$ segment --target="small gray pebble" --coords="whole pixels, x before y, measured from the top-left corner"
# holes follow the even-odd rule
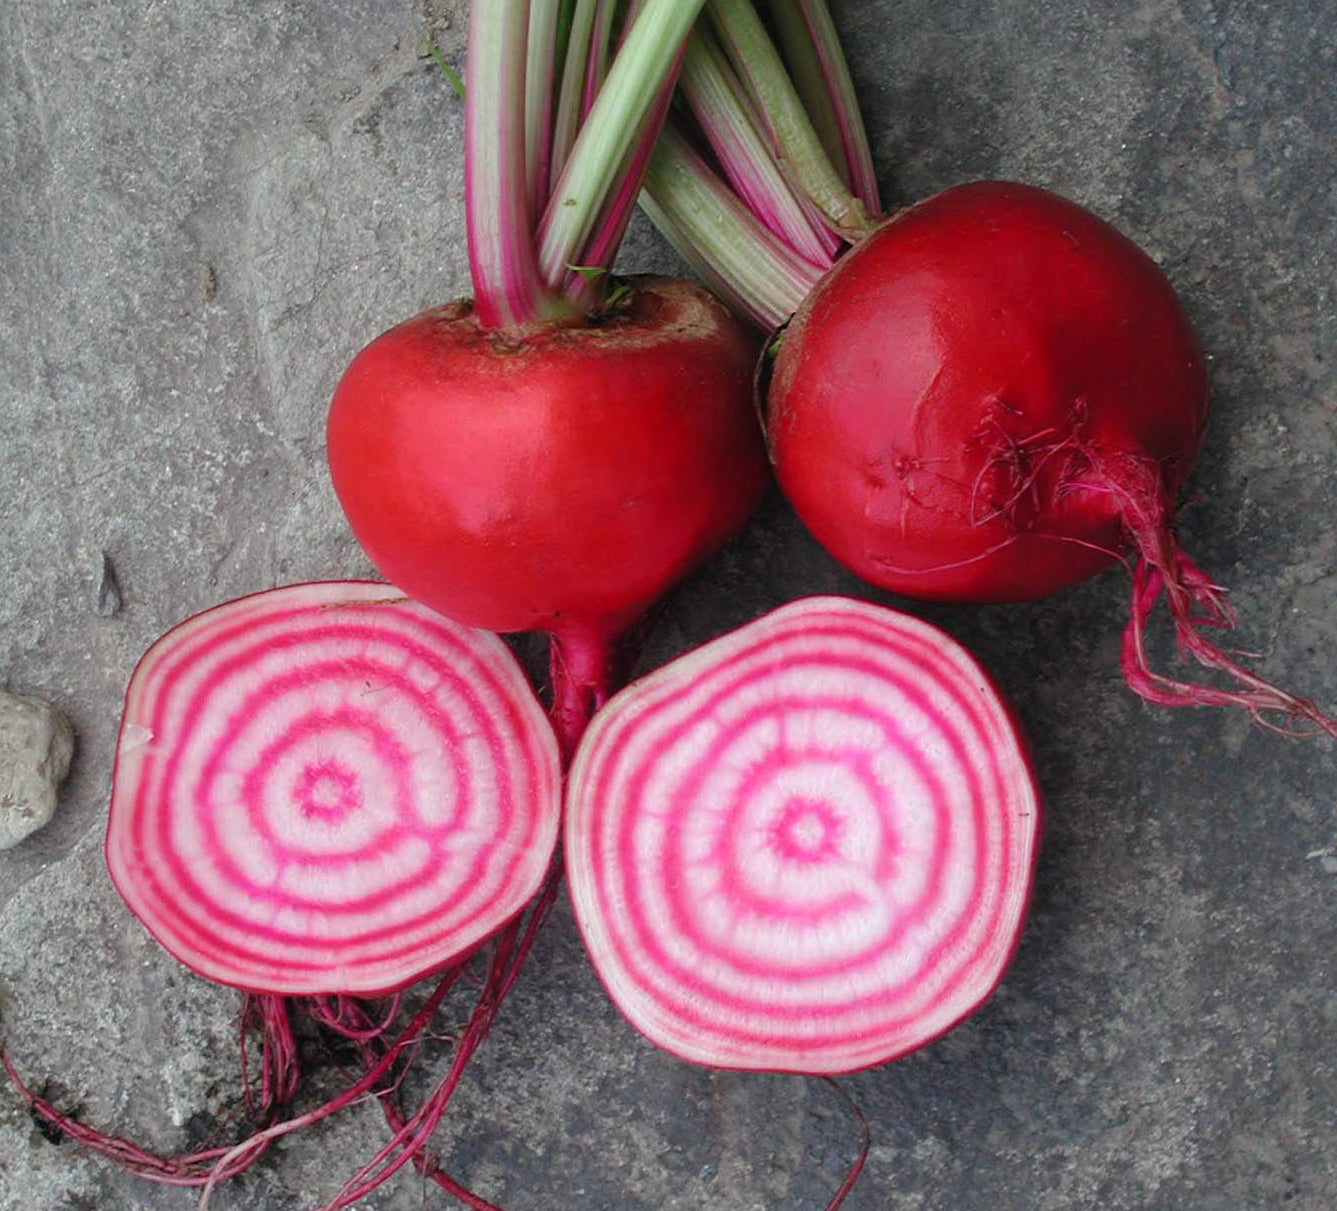
[[[0,850],[9,849],[49,822],[55,811],[59,786],[67,774],[73,752],[74,736],[70,723],[58,710],[39,699],[0,691]]]

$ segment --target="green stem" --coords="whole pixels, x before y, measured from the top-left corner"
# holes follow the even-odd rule
[[[530,211],[525,150],[525,84],[530,0],[475,0],[470,19],[465,108],[465,173],[468,246],[478,320],[486,328],[520,328],[570,313],[574,308],[550,292],[539,275]]]
[[[880,215],[881,206],[870,147],[848,66],[826,0],[768,0],[768,8],[801,100],[832,163],[840,169],[842,178],[863,204],[868,216]]]
[[[558,45],[558,28],[563,0],[530,0],[525,87],[525,146],[527,195],[530,200],[532,215],[537,219],[546,204],[551,150],[553,103],[553,80]]]
[[[679,87],[728,180],[755,215],[783,241],[806,259],[828,263],[839,245],[836,237],[802,203],[770,153],[754,107],[711,29],[699,23],[689,39]]]
[[[572,16],[552,133],[550,172],[548,187],[551,194],[574,144],[580,121],[586,69],[598,0],[577,0]]]
[[[616,184],[600,213],[589,239],[580,249],[579,258],[583,271],[568,273],[563,286],[563,293],[586,307],[595,307],[604,305],[612,267],[641,192],[642,183],[672,100],[674,81],[670,79],[664,82],[660,94],[640,124],[635,139],[615,177]],[[604,273],[591,275],[587,268],[602,269]]]
[[[560,283],[578,249],[586,242],[643,120],[676,62],[683,43],[705,0],[647,0],[617,55],[574,146],[547,208],[539,235],[539,266],[544,282]]]
[[[772,329],[787,319],[821,278],[824,268],[801,258],[763,226],[670,124],[662,133],[646,175],[641,203],[663,234],[706,281],[729,296],[764,329]]]
[[[709,12],[735,67],[752,92],[784,169],[819,209],[838,234],[855,240],[869,229],[869,218],[862,203],[855,197],[832,164],[777,51],[750,0],[709,0]]]

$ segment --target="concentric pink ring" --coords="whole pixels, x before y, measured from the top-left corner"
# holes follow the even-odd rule
[[[651,1040],[685,1059],[725,1067],[836,1074],[883,1062],[935,1038],[979,1004],[994,987],[1014,948],[1024,913],[1035,856],[1039,806],[1028,763],[1011,717],[977,664],[954,641],[920,621],[875,606],[839,599],[813,599],[792,604],[655,672],[614,698],[590,727],[567,782],[566,861],[577,918],[600,977],[629,1020]],[[820,807],[826,833],[820,850],[799,855],[778,840],[777,824],[794,801]]]
[[[514,658],[498,637],[451,623],[379,583],[337,582],[289,587],[241,599],[192,618],[157,641],[132,675],[120,734],[106,844],[108,870],[128,906],[171,953],[202,976],[251,991],[294,995],[340,993],[370,995],[398,989],[462,956],[517,913],[537,890],[555,846],[560,807],[560,764],[553,732]],[[311,787],[336,770],[339,810],[312,810]]]

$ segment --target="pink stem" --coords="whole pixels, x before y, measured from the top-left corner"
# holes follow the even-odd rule
[[[552,686],[551,716],[565,762],[569,762],[591,718],[609,698],[614,644],[605,633],[598,630],[572,627],[550,635],[550,674]]]
[[[708,10],[720,41],[753,102],[760,120],[760,130],[771,144],[773,154],[799,190],[807,194],[836,234],[852,242],[868,232],[869,217],[827,152],[768,31],[750,0],[708,0]]]
[[[539,269],[548,283],[561,283],[580,249],[585,247],[629,163],[645,118],[655,107],[663,83],[675,63],[704,0],[645,0],[633,25],[629,27],[563,169],[537,233]]]
[[[657,227],[703,278],[768,333],[787,320],[812,290],[831,264],[818,265],[800,256],[765,227],[694,148],[671,119],[665,125],[648,170],[642,204]]]
[[[539,272],[533,235],[525,144],[525,85],[529,0],[474,0],[470,21],[465,108],[465,173],[467,237],[476,308],[480,323],[486,328],[522,327],[562,313],[562,305],[548,293]]]
[[[531,0],[526,55],[527,65],[525,81],[525,155],[527,170],[527,185],[530,199],[529,230],[537,222],[547,204],[553,132],[554,90],[560,0]]]
[[[725,175],[747,207],[769,230],[802,257],[829,266],[841,244],[803,192],[792,189],[767,143],[762,118],[709,27],[703,24],[693,30],[682,75],[682,92]]]
[[[588,117],[606,77],[613,24],[614,0],[598,0],[586,63],[580,113],[582,120]]]
[[[596,0],[576,0],[561,76],[550,143],[548,176],[545,194],[550,199],[574,143],[581,116],[587,60],[590,54],[591,38],[596,11]]]
[[[879,191],[865,126],[841,44],[825,0],[771,0],[771,10],[781,17],[780,25],[783,43],[796,59],[810,61],[813,67],[812,97],[805,97],[811,108],[821,102],[823,114],[833,126],[843,162],[843,175],[871,218],[881,214]],[[800,28],[807,35],[800,39],[797,35]],[[792,15],[784,10],[793,7]]]
[[[625,173],[620,179],[617,190],[604,209],[589,240],[578,257],[578,263],[584,268],[611,269],[634,210],[651,157],[668,112],[682,59],[681,53],[661,91],[638,131]],[[600,283],[590,281],[587,275],[568,273],[564,283],[564,291],[569,297],[591,301]]]

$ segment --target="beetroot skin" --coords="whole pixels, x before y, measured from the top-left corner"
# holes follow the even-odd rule
[[[894,217],[850,252],[807,299],[785,335],[772,379],[769,425],[778,478],[798,512],[829,551],[861,577],[894,592],[932,600],[990,602],[1034,599],[1079,582],[1108,564],[1125,545],[1123,501],[1106,480],[1128,459],[1154,469],[1160,497],[1168,510],[1198,451],[1207,413],[1207,379],[1200,345],[1167,278],[1137,246],[1090,212],[1042,190],[1013,184],[981,183],[955,188]]]
[[[1208,385],[1203,352],[1166,275],[1136,245],[1089,211],[1040,189],[987,181],[954,188],[889,219],[836,264],[798,310],[781,343],[768,395],[768,433],[778,479],[801,517],[834,557],[874,585],[909,596],[949,602],[1007,602],[1037,598],[1071,586],[1126,555],[1134,585],[1120,663],[1133,691],[1160,705],[1234,705],[1283,730],[1337,732],[1337,723],[1308,701],[1266,682],[1207,634],[1234,624],[1224,593],[1181,547],[1172,529],[1177,498],[1200,447],[1207,414]],[[1236,683],[1231,689],[1187,682],[1151,669],[1146,645],[1146,621],[1164,598],[1180,651]]]
[[[359,541],[382,572],[415,598],[457,620],[496,631],[537,630],[603,639],[619,633],[675,581],[740,529],[766,482],[765,456],[747,401],[755,352],[753,341],[719,303],[695,286],[665,279],[643,278],[601,320],[542,326],[523,334],[482,329],[469,303],[427,311],[380,336],[358,355],[337,387],[328,421],[328,458],[337,494]]]

